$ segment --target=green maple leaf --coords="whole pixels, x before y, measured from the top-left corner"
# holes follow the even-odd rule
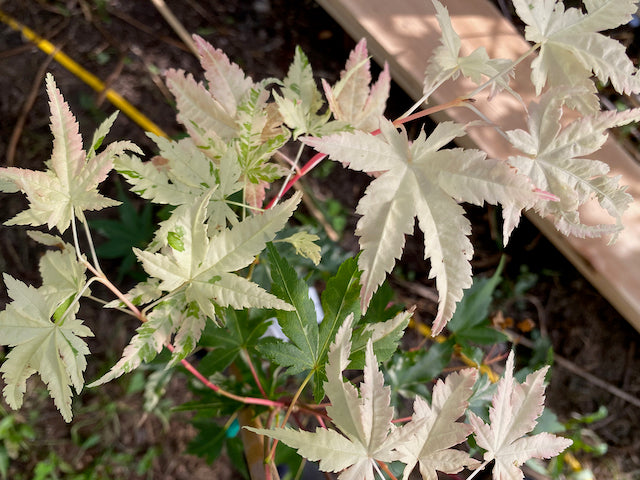
[[[5,274],[4,280],[12,301],[0,315],[0,337],[2,344],[13,347],[0,369],[6,385],[3,391],[4,396],[10,406],[15,409],[21,407],[26,389],[26,380],[37,371],[46,385],[55,404],[66,421],[71,421],[72,415],[71,407],[72,385],[79,394],[84,384],[83,373],[86,367],[85,355],[89,353],[87,345],[80,337],[93,336],[92,332],[71,312],[61,322],[52,322],[51,318],[61,302],[65,300],[66,292],[62,293],[58,302],[53,302],[50,291],[46,292],[29,286]]]
[[[109,129],[115,120],[117,114],[112,115],[98,128],[88,151],[84,151],[76,120],[56,86],[52,74],[47,74],[46,83],[51,113],[51,130],[54,138],[51,159],[46,162],[48,169],[43,172],[11,167],[0,169],[0,189],[12,193],[19,190],[26,194],[29,201],[29,209],[20,213],[5,224],[11,225],[15,224],[36,226],[46,224],[49,229],[55,227],[63,233],[69,226],[74,215],[84,222],[83,210],[97,210],[120,204],[97,193],[97,187],[107,176],[113,165],[113,159],[127,150],[141,152],[138,147],[130,142],[117,142],[110,145],[100,153],[96,153]]]
[[[526,25],[525,34],[526,39],[532,42],[541,44],[539,55],[532,63],[531,79],[539,95],[546,83],[551,87],[564,86],[587,91],[582,95],[574,97],[570,105],[586,113],[591,113],[599,110],[599,102],[596,93],[596,88],[591,78],[592,72],[603,84],[610,80],[614,88],[621,93],[636,93],[640,91],[640,79],[634,66],[626,54],[626,49],[620,42],[596,32],[612,29],[629,22],[637,11],[637,6],[635,0],[584,0],[585,13],[575,8],[565,9],[563,3],[555,0],[513,0],[516,12]]]
[[[286,343],[273,338],[266,338],[261,345],[261,351],[280,365],[288,366],[290,374],[298,373],[306,370],[314,370],[320,367],[317,363],[318,357],[318,326],[314,304],[309,297],[309,287],[303,280],[298,278],[296,271],[280,256],[272,244],[267,244],[270,262],[272,281],[272,290],[277,297],[294,308],[290,311],[277,311],[277,318],[284,334],[289,338],[290,342]]]
[[[159,289],[166,292],[184,291],[187,303],[195,302],[203,314],[215,319],[214,304],[225,307],[243,308],[248,307],[289,309],[294,308],[253,283],[233,273],[249,265],[255,257],[285,224],[300,200],[301,195],[297,194],[286,202],[262,214],[250,217],[233,227],[210,237],[204,222],[210,195],[204,195],[200,201],[192,206],[183,205],[177,208],[162,228],[165,233],[163,254],[135,249],[135,253],[150,276],[160,279]]]
[[[261,429],[244,427],[256,433],[277,439],[297,450],[300,455],[312,461],[320,461],[319,467],[321,471],[340,472],[339,480],[374,479],[374,472],[378,470],[377,461],[390,462],[398,459],[398,454],[394,452],[390,434],[394,427],[391,421],[395,411],[390,405],[390,389],[384,386],[384,378],[378,367],[372,343],[368,343],[364,373],[364,379],[359,391],[351,383],[343,381],[342,372],[349,364],[352,315],[350,315],[339,329],[329,351],[326,370],[327,376],[325,390],[331,403],[327,408],[327,412],[338,430],[318,427],[315,432],[297,431],[289,428]]]
[[[438,125],[428,138],[423,131],[414,142],[410,143],[404,130],[398,132],[391,122],[382,119],[380,126],[382,135],[374,136],[361,132],[348,132],[317,138],[304,138],[303,142],[356,170],[368,172],[383,172],[368,187],[356,210],[362,217],[358,222],[356,233],[360,238],[361,253],[357,263],[363,272],[361,279],[362,289],[361,306],[364,311],[374,293],[401,254],[405,235],[413,232],[415,216],[425,236],[425,257],[431,259],[431,276],[435,278],[440,297],[437,317],[434,322],[434,334],[438,333],[451,317],[464,288],[471,286],[471,267],[469,263],[473,248],[467,236],[470,232],[470,225],[458,200],[480,205],[484,202],[503,205],[505,240],[518,221],[521,209],[532,205],[537,199],[527,178],[518,175],[503,162],[486,158],[485,154],[479,150],[439,149],[454,139],[465,134],[465,126],[451,122],[444,122]]]
[[[198,368],[204,375],[211,375],[223,370],[244,350],[253,349],[267,329],[270,323],[266,317],[266,311],[248,310],[234,310],[229,308],[224,311],[224,327],[207,327],[200,341],[201,346],[212,349],[200,362]]]

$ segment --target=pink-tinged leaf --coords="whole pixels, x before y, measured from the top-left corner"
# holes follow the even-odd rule
[[[508,131],[507,136],[514,147],[523,152],[523,155],[509,157],[509,163],[532,180],[536,187],[553,196],[552,201],[539,195],[534,207],[540,215],[551,217],[556,227],[564,234],[582,237],[596,237],[612,233],[612,242],[622,228],[622,217],[632,200],[625,187],[619,185],[619,178],[608,176],[609,166],[603,162],[585,157],[597,151],[607,139],[607,129],[640,120],[640,109],[632,109],[621,112],[605,112],[582,117],[564,126],[561,122],[563,105],[571,98],[584,92],[575,92],[568,89],[557,89],[544,94],[538,103],[532,103],[529,108],[528,132],[519,129]],[[595,225],[583,225],[578,208],[595,198],[602,208],[616,223]]]
[[[549,458],[558,454],[572,444],[571,440],[549,434],[540,434],[529,437],[524,436],[536,426],[537,420],[544,408],[544,379],[548,366],[528,375],[524,383],[520,384],[513,378],[514,355],[512,350],[508,358],[504,376],[500,381],[493,397],[489,415],[491,424],[485,424],[481,418],[469,411],[469,420],[474,429],[477,445],[486,450],[484,461],[496,460],[493,475],[493,480],[519,480],[525,477],[519,467],[527,460],[533,458]]]
[[[196,145],[201,146],[208,146],[211,138],[216,139],[230,140],[237,135],[238,129],[234,116],[230,115],[205,87],[201,82],[196,82],[192,75],[180,70],[169,69],[166,74],[167,86],[175,97],[178,111],[178,120],[184,126]]]
[[[83,149],[82,139],[79,133],[78,124],[67,103],[56,86],[52,75],[48,74],[46,78],[46,87],[49,98],[51,129],[54,138],[52,155],[50,161],[50,166],[60,181],[62,187],[66,190],[70,190],[70,184],[73,183],[84,166],[86,155]]]
[[[376,83],[370,88],[371,79],[370,68],[370,62],[366,45],[366,39],[362,39],[351,53],[345,67],[340,76],[340,80],[332,87],[324,80],[322,82],[324,91],[330,108],[336,119],[345,121],[357,129],[370,132],[378,128],[379,119],[383,115],[390,88],[390,76],[389,69],[386,63]]]
[[[7,224],[20,224],[36,226],[46,224],[50,229],[55,227],[62,233],[68,228],[74,216],[84,221],[84,210],[97,210],[110,206],[118,206],[119,202],[107,198],[98,193],[97,187],[106,177],[113,166],[113,160],[127,150],[141,153],[138,147],[129,142],[117,142],[110,145],[98,155],[95,154],[115,117],[114,115],[99,127],[88,155],[83,151],[82,140],[78,132],[77,122],[56,86],[51,74],[48,74],[46,80],[51,112],[51,130],[54,135],[52,157],[46,164],[48,168],[45,172],[27,170],[13,167],[0,169],[0,189],[8,192],[23,191],[29,201],[29,208],[7,222]]]
[[[253,86],[253,82],[251,78],[246,76],[240,67],[236,64],[231,62],[227,56],[220,50],[215,48],[198,35],[194,35],[193,37],[200,55],[201,64],[204,70],[205,77],[208,82],[208,89],[211,94],[231,117],[235,117],[238,106]]]
[[[468,405],[468,400],[472,393],[477,374],[476,370],[469,369],[449,374],[444,382],[440,379],[434,387],[431,405],[418,396],[414,403],[414,413],[410,422],[399,429],[398,436],[404,439],[412,437],[411,441],[400,441],[397,448],[401,455],[401,459],[406,465],[403,477],[406,480],[418,461],[424,479],[437,479],[437,471],[453,474],[458,472],[466,466],[475,466],[481,463],[471,458],[466,452],[450,448],[455,445],[464,442],[473,429],[468,425],[457,421],[464,413]]]

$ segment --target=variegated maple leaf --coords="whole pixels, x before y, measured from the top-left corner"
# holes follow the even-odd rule
[[[12,167],[0,168],[0,190],[12,193],[19,190],[26,194],[29,204],[29,208],[8,221],[7,226],[16,224],[37,226],[46,224],[50,230],[55,227],[62,233],[68,228],[74,216],[84,222],[84,210],[99,210],[120,203],[98,194],[97,187],[107,176],[113,166],[113,159],[127,150],[141,152],[139,148],[130,142],[116,142],[111,144],[98,154],[96,153],[118,114],[113,115],[103,122],[94,135],[92,143],[86,153],[83,149],[82,139],[79,133],[77,122],[68,105],[57,88],[53,76],[47,73],[46,86],[51,114],[51,130],[54,138],[51,158],[46,162],[47,170],[43,172]]]
[[[177,331],[176,340],[176,348],[173,350],[171,364],[175,364],[188,355],[194,349],[197,342],[205,325],[206,317],[201,316],[198,308],[185,307],[184,298],[179,297],[158,304],[147,316],[147,321],[138,327],[130,342],[124,349],[121,359],[102,377],[88,385],[89,388],[101,385],[132,371],[143,363],[152,361],[163,348],[171,342],[172,335]],[[178,335],[183,331],[182,338],[187,334],[191,337],[188,345],[178,341]]]
[[[512,68],[513,62],[507,59],[490,59],[484,47],[479,47],[467,56],[460,56],[461,42],[460,38],[453,28],[448,11],[438,0],[432,0],[437,12],[436,16],[442,32],[441,45],[435,49],[426,68],[423,88],[425,95],[430,95],[437,87],[450,78],[454,80],[461,74],[465,77],[470,78],[474,83],[479,84],[485,79],[496,77],[491,86],[491,96],[502,90],[506,89],[517,98],[520,99],[519,95],[509,88],[509,75],[513,74]]]
[[[166,74],[167,85],[175,97],[178,111],[178,121],[183,124],[196,145],[204,147],[209,145],[211,139],[231,140],[237,135],[239,128],[237,121],[237,108],[244,100],[254,86],[252,79],[246,76],[239,66],[231,61],[221,50],[216,49],[200,37],[194,34],[194,39],[208,85],[196,81],[191,74],[187,74],[181,70],[169,69]]]
[[[478,445],[485,450],[484,459],[486,463],[495,460],[493,471],[493,480],[520,480],[525,477],[519,466],[531,458],[550,458],[559,454],[573,443],[570,439],[560,437],[547,433],[542,433],[531,436],[526,436],[537,424],[536,419],[541,415],[544,408],[544,378],[548,368],[547,366],[528,375],[522,385],[513,378],[514,355],[512,350],[508,358],[504,375],[498,384],[489,413],[490,424],[485,424],[483,420],[472,412],[468,412],[468,418],[475,431],[474,435]]]
[[[157,253],[133,249],[145,270],[150,276],[162,280],[157,288],[165,292],[184,291],[187,304],[194,302],[205,315],[215,319],[214,304],[239,308],[249,307],[291,309],[291,306],[244,278],[233,273],[249,265],[264,248],[267,242],[272,240],[278,231],[282,229],[300,201],[300,193],[283,203],[259,215],[249,217],[236,225],[210,237],[205,222],[206,209],[209,202],[209,195],[204,195],[200,201],[192,206],[182,205],[175,210],[169,220],[162,225],[161,231],[166,233],[162,251]]]
[[[431,406],[422,397],[416,397],[411,421],[399,429],[398,436],[405,440],[396,447],[401,455],[400,460],[406,464],[403,479],[407,480],[417,462],[424,480],[437,480],[438,476],[436,471],[452,474],[460,471],[465,467],[477,466],[481,463],[470,457],[468,453],[450,448],[465,441],[474,428],[456,421],[465,413],[477,375],[477,370],[467,369],[462,371],[449,374],[444,381],[438,380],[433,390]]]
[[[56,297],[52,288],[45,289],[35,289],[5,274],[4,279],[11,302],[4,311],[0,312],[0,343],[12,347],[0,369],[6,384],[3,391],[4,396],[10,406],[15,409],[20,408],[26,388],[26,380],[37,371],[45,384],[55,404],[67,422],[72,419],[71,400],[72,396],[71,385],[79,393],[84,385],[83,373],[87,365],[85,357],[89,352],[87,345],[80,337],[94,336],[91,330],[75,317],[77,305],[59,321],[52,321],[52,317],[62,302],[66,301],[68,293],[63,288]]]
[[[557,228],[564,234],[582,237],[596,237],[607,234],[614,234],[611,241],[615,241],[616,235],[622,228],[621,217],[633,199],[619,183],[619,177],[608,176],[609,165],[597,160],[582,158],[597,151],[607,139],[606,129],[640,120],[640,109],[633,109],[621,112],[605,112],[579,118],[563,128],[561,124],[562,107],[566,100],[582,93],[562,89],[544,94],[538,103],[534,103],[529,107],[528,132],[519,129],[506,132],[510,142],[524,154],[509,158],[509,163],[528,176],[537,187],[556,196],[558,201],[540,200],[534,207],[543,216],[551,216]],[[615,219],[615,224],[582,225],[578,207],[595,198],[604,210]]]
[[[341,472],[338,478],[342,480],[374,480],[374,472],[378,470],[377,461],[388,462],[396,460],[398,456],[391,441],[390,433],[394,428],[391,422],[395,411],[390,405],[390,388],[384,386],[384,377],[379,370],[371,341],[367,344],[364,380],[360,387],[360,393],[351,383],[343,381],[342,372],[348,366],[351,347],[351,325],[353,318],[352,313],[339,329],[329,351],[326,369],[327,380],[324,389],[332,405],[327,407],[327,412],[334,424],[340,431],[318,427],[315,432],[296,431],[290,428],[260,429],[244,427],[256,433],[277,439],[297,450],[300,455],[312,461],[320,461],[319,466],[320,470],[328,472]]]
[[[296,47],[294,59],[282,84],[281,95],[274,91],[273,95],[284,122],[292,131],[293,138],[297,139],[300,135],[306,134],[320,136],[348,129],[348,124],[338,120],[330,121],[331,111],[322,112],[324,102],[321,94],[316,85],[309,60],[300,47]]]
[[[367,47],[366,39],[361,39],[350,54],[344,70],[340,73],[340,80],[332,87],[323,78],[322,85],[331,110],[335,118],[346,122],[356,129],[370,132],[378,128],[379,118],[383,115],[389,93],[391,79],[388,66],[386,62],[377,82],[370,87],[371,81],[370,62]]]
[[[415,216],[425,237],[425,258],[431,258],[431,277],[435,277],[440,298],[437,317],[434,322],[434,335],[441,331],[454,312],[456,303],[462,296],[463,289],[471,286],[471,267],[469,261],[474,250],[467,236],[470,232],[470,225],[458,200],[480,205],[484,202],[503,205],[505,241],[518,221],[521,209],[532,205],[536,200],[532,186],[526,177],[518,175],[503,162],[487,158],[485,153],[472,149],[439,149],[456,138],[465,135],[465,126],[451,122],[441,122],[429,136],[422,132],[415,141],[409,142],[405,130],[398,131],[390,121],[382,120],[380,124],[381,135],[374,136],[361,132],[343,133],[317,138],[302,138],[303,142],[356,170],[368,172],[383,172],[369,186],[358,204],[356,212],[362,216],[357,225],[356,233],[360,238],[361,253],[357,264],[363,272],[361,279],[362,289],[361,304],[364,311],[373,294],[402,253],[405,235],[413,232]]]
[[[513,0],[516,12],[526,25],[525,36],[527,40],[541,45],[539,55],[532,63],[531,79],[539,95],[545,85],[552,87],[566,86],[575,89],[586,90],[585,94],[572,98],[570,105],[586,113],[592,113],[600,109],[596,93],[596,87],[591,79],[592,73],[604,84],[609,80],[618,93],[640,93],[640,79],[636,69],[626,54],[625,48],[620,42],[596,32],[611,29],[629,22],[637,9],[636,0],[584,0],[585,13],[575,8],[565,9],[562,1],[552,0]]]
[[[261,207],[267,185],[285,174],[286,170],[277,164],[268,162],[275,152],[284,145],[289,138],[289,131],[282,126],[283,120],[275,104],[267,102],[271,94],[266,88],[267,81],[255,83],[220,50],[216,49],[195,34],[194,39],[197,47],[207,83],[198,82],[190,75],[181,70],[169,70],[166,75],[168,86],[176,98],[179,121],[184,125],[194,144],[212,163],[212,171],[224,158],[232,158],[237,166],[245,203],[253,207]],[[234,191],[219,189],[213,198],[229,195]],[[207,185],[212,186],[212,182],[206,181]]]
[[[233,225],[237,223],[237,215],[226,202],[228,197],[241,190],[243,186],[240,180],[241,172],[234,149],[227,148],[215,162],[207,156],[189,138],[173,141],[149,134],[159,147],[159,154],[150,161],[144,162],[134,155],[123,155],[116,160],[115,168],[132,186],[131,190],[142,197],[158,204],[168,204],[176,206],[197,202],[202,196],[210,192],[210,202],[207,208],[207,219],[212,227],[222,229],[228,224]]]

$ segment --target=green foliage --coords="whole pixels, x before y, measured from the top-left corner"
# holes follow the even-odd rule
[[[137,264],[137,260],[132,248],[144,249],[152,239],[155,226],[152,204],[147,203],[138,209],[124,192],[120,183],[116,183],[117,188],[118,208],[118,219],[95,219],[89,221],[89,225],[98,233],[107,240],[96,247],[96,253],[101,258],[119,260],[116,282],[120,283],[127,274],[136,280],[142,281],[145,276]]]
[[[273,469],[274,462],[286,463],[292,476],[301,471],[302,456],[344,479],[371,479],[388,465],[406,480],[416,467],[425,478],[493,465],[493,479],[522,478],[521,465],[532,458],[553,458],[569,446],[592,452],[600,447],[587,443],[582,423],[562,425],[544,410],[544,379],[552,353],[543,340],[538,341],[529,368],[516,374],[513,353],[509,355],[503,377],[495,384],[472,368],[443,375],[454,352],[480,365],[487,345],[506,342],[507,336],[489,327],[487,319],[505,261],[491,278],[472,280],[470,225],[459,202],[499,204],[504,219],[503,237],[506,241],[526,207],[552,218],[560,232],[586,237],[618,234],[631,198],[603,162],[586,158],[603,145],[607,129],[640,119],[640,109],[600,113],[591,74],[623,93],[640,93],[640,78],[618,42],[598,33],[626,22],[637,8],[632,0],[587,0],[582,11],[555,1],[513,1],[532,43],[531,81],[539,97],[522,112],[528,130],[499,130],[520,153],[496,160],[479,150],[447,147],[478,124],[446,122],[411,139],[402,124],[413,116],[392,121],[383,117],[391,79],[386,65],[373,85],[366,42],[358,42],[336,84],[316,84],[308,57],[298,47],[286,77],[255,82],[221,51],[194,36],[206,83],[179,69],[165,74],[187,137],[176,141],[150,135],[160,151],[149,162],[139,158],[140,148],[125,141],[102,146],[116,116],[107,117],[84,150],[77,122],[50,74],[45,81],[51,109],[53,151],[44,171],[0,168],[0,191],[26,194],[28,208],[6,223],[70,230],[73,243],[40,231],[30,236],[53,249],[43,254],[39,266],[43,284],[38,289],[4,274],[10,302],[0,314],[0,340],[11,349],[0,368],[6,384],[3,393],[12,409],[22,406],[27,379],[38,372],[65,421],[72,418],[72,390],[82,391],[89,350],[83,339],[93,334],[76,316],[93,283],[100,283],[116,298],[102,303],[127,312],[140,324],[116,365],[89,386],[96,387],[153,361],[150,376],[129,386],[145,390],[145,408],[166,421],[168,408],[161,398],[178,364],[198,377],[197,399],[181,408],[197,410],[194,422],[200,432],[188,450],[213,461],[225,450],[247,478],[238,431],[251,407],[251,431],[260,435],[265,448],[248,463]],[[348,258],[322,236],[296,226],[302,192],[287,198],[286,188],[274,185],[282,176],[305,175],[324,156],[373,177],[356,209],[360,253]],[[399,350],[414,310],[396,306],[386,281],[417,219],[439,296],[432,334],[448,330],[449,338],[426,349]],[[518,95],[509,85],[517,60],[491,58],[482,47],[465,56],[444,4],[432,1],[444,37],[428,62],[420,105],[443,83],[463,76],[480,85],[467,99],[449,102],[450,108],[464,105],[482,93]],[[119,205],[97,190],[114,168],[146,203],[138,213],[121,193],[118,220],[88,222],[84,212]],[[9,415],[0,422],[0,474],[7,478],[9,458],[26,445],[31,432]],[[122,259],[120,277],[137,261],[149,277],[123,293],[100,267],[97,256]],[[53,454],[34,468],[33,477],[102,478],[110,469],[74,473],[67,462]],[[613,222],[584,226],[577,207],[595,199]],[[348,214],[337,202],[325,206],[336,230],[342,231]],[[289,169],[274,161],[290,141],[297,141],[298,154]],[[100,441],[100,432],[73,438],[84,452]],[[150,449],[137,464],[137,474],[146,475],[158,451]],[[410,407],[402,398],[413,398],[411,417],[394,420],[394,405]],[[102,232],[109,240],[95,250],[90,227]],[[306,146],[320,152],[311,163],[299,166]],[[282,338],[264,337],[273,320],[282,328]],[[156,224],[152,204],[163,205],[168,216]],[[319,310],[309,294],[311,285],[322,290]],[[581,114],[569,124],[564,107],[575,107]],[[484,464],[456,445],[473,445],[473,455],[483,454]],[[538,425],[571,438],[533,430]],[[361,381],[344,371],[363,370]],[[275,450],[269,438],[289,445]],[[559,472],[565,457],[560,456],[552,468]],[[517,295],[525,290],[522,280],[513,287]]]

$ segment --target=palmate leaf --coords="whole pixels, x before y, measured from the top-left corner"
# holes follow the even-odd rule
[[[325,390],[332,404],[327,408],[327,412],[335,425],[342,433],[332,429],[317,428],[315,432],[296,431],[290,428],[260,429],[245,427],[258,434],[277,439],[297,450],[300,455],[312,461],[320,461],[319,467],[322,471],[341,472],[338,478],[342,480],[374,480],[374,473],[377,469],[376,461],[389,462],[397,460],[397,454],[393,452],[389,434],[392,429],[393,408],[389,406],[390,398],[389,388],[384,386],[384,378],[378,367],[371,342],[367,347],[366,362],[364,373],[364,379],[359,392],[351,383],[343,381],[342,371],[347,368],[349,361],[352,316],[349,316],[337,332],[334,342],[329,350]]]
[[[491,96],[505,89],[519,99],[519,95],[509,88],[509,75],[513,74],[511,66],[513,62],[506,59],[490,59],[484,47],[479,47],[467,56],[460,56],[461,42],[460,38],[453,28],[448,11],[438,0],[432,0],[436,11],[436,17],[442,32],[442,44],[435,49],[426,68],[424,80],[424,94],[430,94],[440,85],[449,78],[456,80],[461,73],[464,77],[470,78],[474,83],[479,84],[485,79],[496,77],[491,86]]]
[[[52,75],[48,74],[46,78],[46,84],[51,114],[51,130],[54,138],[51,158],[46,163],[47,171],[35,171],[13,167],[0,168],[0,189],[10,193],[21,191],[26,194],[30,208],[20,213],[5,224],[12,225],[16,224],[37,226],[46,224],[50,230],[55,227],[62,233],[69,227],[71,220],[74,216],[84,221],[84,210],[98,210],[120,203],[98,194],[97,187],[107,176],[113,165],[113,159],[127,150],[141,153],[140,149],[130,142],[117,142],[111,144],[97,156],[95,151],[100,145],[109,128],[114,121],[116,114],[107,119],[98,129],[87,154],[83,149],[77,122],[57,87]]]
[[[586,14],[575,8],[565,9],[562,1],[552,0],[513,0],[516,12],[526,25],[525,34],[526,39],[532,42],[541,44],[539,55],[532,63],[531,79],[539,95],[545,85],[552,87],[564,86],[576,89],[586,90],[585,94],[572,98],[570,106],[580,109],[584,113],[593,113],[599,110],[599,103],[596,94],[596,88],[590,77],[593,73],[603,84],[610,80],[613,87],[620,93],[640,93],[640,79],[636,70],[626,53],[625,47],[618,41],[596,32],[612,29],[629,22],[637,9],[636,2],[632,0],[585,0]]]
[[[198,364],[199,371],[208,376],[223,370],[233,361],[234,361],[243,349],[249,350],[254,348],[267,329],[270,323],[266,311],[250,310],[236,310],[228,308],[223,311],[224,325],[219,327],[208,324],[198,344],[211,350]]]
[[[485,424],[483,420],[472,412],[468,412],[468,418],[474,430],[474,435],[478,446],[486,450],[484,457],[485,461],[495,460],[493,471],[493,480],[520,480],[525,477],[519,466],[531,458],[550,458],[557,455],[572,444],[571,440],[546,433],[542,433],[531,436],[524,436],[534,428],[544,408],[544,379],[548,366],[528,375],[524,383],[520,384],[513,379],[514,357],[513,350],[508,357],[504,377],[499,381],[497,389],[493,397],[489,414],[490,424]]]
[[[332,112],[319,113],[324,104],[322,96],[316,86],[309,60],[300,47],[296,47],[294,59],[283,82],[283,87],[280,94],[274,92],[273,96],[286,125],[293,131],[293,138],[297,139],[300,135],[308,134],[318,136],[334,133],[348,128],[348,124],[340,121],[329,121]]]
[[[273,244],[267,244],[272,281],[272,291],[280,299],[293,307],[292,311],[279,311],[276,315],[282,331],[290,341],[290,343],[278,342],[274,339],[266,339],[266,343],[261,347],[261,351],[282,366],[288,366],[290,374],[297,373],[307,370],[314,370],[318,367],[317,363],[318,355],[318,323],[314,303],[309,297],[309,288],[303,280],[299,279],[296,272],[278,253]]]
[[[618,184],[619,178],[607,176],[610,168],[605,163],[583,157],[597,151],[607,139],[606,129],[640,120],[640,109],[633,109],[621,112],[608,112],[582,117],[563,128],[561,124],[562,107],[567,99],[581,93],[564,90],[545,93],[538,104],[534,103],[529,107],[529,133],[519,129],[506,132],[510,142],[525,155],[509,157],[509,163],[531,179],[536,186],[556,196],[558,201],[539,200],[535,207],[542,216],[551,216],[557,228],[564,234],[582,237],[594,237],[611,234],[613,242],[622,227],[621,217],[633,198]],[[596,199],[604,210],[615,220],[615,224],[591,225],[582,225],[577,209],[591,199]]]
[[[2,344],[13,347],[0,369],[6,384],[3,393],[8,404],[15,410],[22,405],[27,379],[37,371],[46,385],[55,404],[67,422],[71,421],[72,415],[71,406],[72,384],[77,393],[81,391],[84,384],[83,373],[86,367],[86,356],[89,352],[87,345],[80,337],[93,336],[92,331],[73,315],[76,309],[72,308],[61,322],[53,322],[51,318],[60,303],[66,299],[67,292],[62,292],[57,301],[52,301],[51,292],[33,288],[5,274],[4,279],[10,297],[12,301],[0,315],[0,340]]]
[[[439,333],[451,316],[464,288],[471,286],[471,268],[469,263],[473,250],[467,236],[470,232],[470,225],[458,200],[479,204],[486,202],[503,204],[505,240],[517,223],[522,209],[532,205],[537,199],[527,177],[518,175],[504,163],[487,158],[483,152],[475,150],[452,149],[439,151],[442,146],[465,134],[465,127],[452,122],[440,123],[428,138],[423,131],[414,142],[410,143],[404,130],[398,131],[390,121],[381,120],[381,136],[372,136],[363,132],[343,133],[317,138],[304,138],[303,142],[356,170],[383,173],[370,184],[356,211],[362,215],[356,229],[362,251],[357,264],[363,272],[361,279],[362,288],[361,307],[365,311],[373,293],[384,280],[401,254],[405,235],[412,233],[416,216],[425,235],[425,257],[431,259],[431,276],[435,277],[440,296],[438,312],[434,325],[434,334]]]
[[[377,82],[371,87],[370,59],[368,55],[366,39],[361,39],[350,55],[344,70],[340,73],[340,79],[332,88],[323,78],[322,85],[331,110],[336,119],[346,122],[356,129],[370,132],[378,128],[379,118],[383,115],[389,93],[391,79],[388,66],[386,62]]]
[[[126,155],[116,159],[115,168],[132,186],[131,190],[142,197],[158,204],[180,205],[196,203],[202,195],[211,192],[210,202],[207,208],[207,216],[209,223],[219,229],[224,228],[228,223],[232,225],[237,223],[237,216],[226,202],[228,197],[242,189],[242,184],[239,180],[241,173],[235,153],[232,149],[226,148],[216,163],[208,157],[188,138],[177,141],[173,141],[149,134],[150,138],[159,146],[159,154],[148,162],[142,162],[138,157]]]
[[[477,370],[467,369],[449,374],[444,382],[439,379],[434,387],[431,406],[422,397],[416,397],[414,404],[414,412],[410,422],[401,427],[397,433],[400,438],[412,437],[414,441],[406,441],[399,444],[398,449],[406,466],[404,470],[403,479],[407,480],[414,467],[418,462],[423,479],[428,480],[437,480],[437,471],[453,474],[459,472],[466,466],[476,466],[481,463],[471,458],[467,452],[450,448],[465,441],[473,429],[468,425],[457,421],[465,412],[477,375]]]
[[[226,229],[211,238],[204,222],[209,195],[203,196],[201,200],[192,206],[183,205],[177,208],[162,229],[167,233],[163,246],[163,253],[135,250],[136,255],[149,275],[161,280],[159,288],[166,292],[173,292],[179,289],[184,290],[187,303],[195,302],[202,313],[213,319],[215,315],[213,304],[225,307],[243,308],[248,307],[290,309],[294,308],[247,280],[233,273],[249,265],[255,257],[285,224],[301,199],[297,194],[284,203],[262,214],[248,218],[231,229]]]

